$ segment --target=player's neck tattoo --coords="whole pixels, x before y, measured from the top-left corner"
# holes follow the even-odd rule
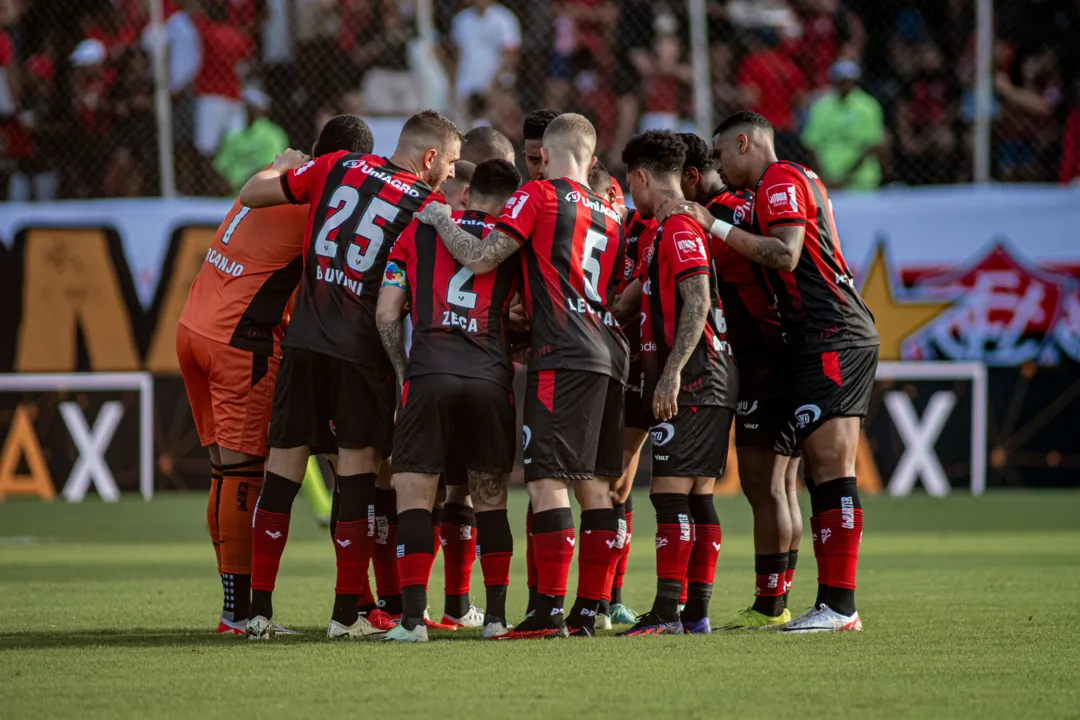
[[[674,190],[661,189],[656,191],[665,198],[655,210],[654,215],[658,223],[665,221],[672,211],[683,198],[682,194]]]

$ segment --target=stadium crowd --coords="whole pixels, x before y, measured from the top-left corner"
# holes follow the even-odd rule
[[[836,188],[871,189],[887,183],[942,184],[970,181],[974,93],[974,1],[966,0],[708,0],[713,116],[722,118],[735,108],[751,107],[775,124],[780,155],[810,163]],[[405,117],[423,104],[415,0],[164,0],[179,187],[184,194],[226,195],[286,146],[309,147],[322,121],[340,112]],[[445,70],[455,114],[465,127],[489,123],[518,143],[523,108],[542,106],[581,112],[592,119],[599,133],[598,153],[618,175],[622,171],[619,153],[633,132],[656,128],[687,129],[692,111],[686,3],[645,0],[502,0],[436,0],[437,63]],[[0,197],[28,199],[141,196],[159,194],[155,118],[147,3],[142,0],[1,0],[0,5]],[[993,178],[1003,181],[1069,182],[1080,176],[1080,86],[1077,81],[1080,4],[1069,0],[1021,0],[996,4],[994,53]]]

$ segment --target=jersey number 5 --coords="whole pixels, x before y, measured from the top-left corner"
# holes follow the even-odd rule
[[[587,298],[595,302],[603,302],[598,290],[602,272],[599,260],[599,254],[606,250],[608,242],[607,235],[590,228],[586,233],[583,245],[582,266],[583,276],[583,291]]]
[[[398,210],[394,205],[377,197],[371,197],[356,227],[355,234],[363,243],[355,241],[350,245],[346,253],[346,265],[355,272],[364,273],[373,266],[384,241],[384,232],[382,227],[374,221],[378,218],[389,224],[397,218]],[[328,209],[333,210],[333,214],[325,220],[315,242],[315,251],[319,256],[336,258],[338,249],[336,239],[329,239],[330,233],[337,229],[354,215],[360,200],[360,194],[354,187],[342,185],[336,189],[329,202]]]
[[[476,308],[477,294],[468,290],[467,286],[471,288],[474,274],[465,267],[461,267],[451,278],[449,282],[445,301],[450,305],[471,310]]]

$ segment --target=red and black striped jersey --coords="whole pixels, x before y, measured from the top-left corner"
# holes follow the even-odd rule
[[[491,272],[477,276],[458,263],[438,237],[434,227],[414,221],[401,234],[391,251],[386,268],[387,282],[392,282],[399,273],[404,274],[410,298],[412,325],[412,343],[408,365],[408,377],[430,374],[446,374],[489,380],[510,389],[513,381],[513,367],[508,355],[508,316],[510,303],[519,288],[520,264],[507,261]],[[484,238],[495,225],[495,218],[481,211],[456,211],[451,216],[460,227],[477,237]]]
[[[853,276],[842,255],[830,200],[822,180],[810,169],[790,161],[779,161],[769,166],[757,184],[753,213],[753,224],[758,234],[768,236],[771,229],[782,226],[798,225],[806,228],[801,256],[793,273],[767,268],[765,274],[776,301],[786,342],[798,351],[813,352],[877,345],[879,341],[872,314],[855,288]]]
[[[622,276],[625,244],[621,221],[614,209],[584,185],[566,178],[526,182],[509,200],[495,227],[520,243],[524,273],[524,301],[531,320],[530,371],[564,369],[597,372],[625,382],[629,347],[611,309]]]
[[[640,253],[639,239],[648,228],[655,228],[656,224],[655,219],[644,220],[636,209],[630,209],[623,226],[626,243],[624,262],[623,282],[621,286],[620,291],[635,277]]]
[[[282,346],[295,347],[380,369],[390,367],[375,325],[376,299],[391,246],[416,212],[431,199],[443,201],[425,182],[409,171],[394,165],[380,155],[339,152],[320,157],[281,176],[284,195],[293,203],[311,203],[304,248],[304,272],[291,323]]]
[[[782,345],[779,314],[774,305],[774,300],[765,277],[765,267],[750,260],[716,237],[710,235],[710,241],[713,267],[716,274],[726,328],[721,326],[730,340],[734,354],[744,367],[755,364],[757,360],[775,353]],[[729,191],[725,190],[709,201],[706,206],[713,216],[748,231],[754,194],[749,190]]]
[[[720,325],[724,316],[717,292],[717,282],[711,266],[706,235],[698,224],[684,215],[672,215],[658,225],[652,245],[642,247],[639,274],[642,278],[641,357],[645,380],[644,403],[651,409],[654,389],[662,374],[675,339],[683,302],[678,286],[681,281],[696,275],[706,275],[709,280],[710,309],[701,338],[682,370],[678,406],[718,406],[734,408],[738,397],[738,380],[730,347]]]

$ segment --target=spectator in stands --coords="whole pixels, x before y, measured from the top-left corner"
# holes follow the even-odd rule
[[[742,62],[737,78],[737,85],[740,91],[740,104],[766,117],[774,125],[775,133],[776,151],[779,158],[799,162],[804,160],[804,153],[796,129],[794,112],[803,102],[807,89],[807,82],[800,68],[783,52],[778,49],[779,38],[773,30],[761,30],[747,34],[745,41],[747,53]]]
[[[200,34],[203,50],[203,61],[195,82],[195,147],[203,157],[212,157],[216,152],[222,139],[231,131],[242,129],[245,123],[244,108],[240,95],[241,80],[238,65],[252,54],[254,46],[250,38],[228,22],[228,6],[224,0],[204,0],[205,14],[196,16],[195,21]]]
[[[1062,146],[1062,159],[1059,172],[1059,179],[1061,183],[1071,183],[1080,179],[1080,81],[1074,80],[1071,92],[1072,97],[1071,108],[1067,113]]]
[[[795,56],[812,89],[824,88],[829,81],[827,74],[833,62],[840,57],[857,61],[861,59],[865,38],[865,32],[859,17],[846,8],[839,0],[798,0],[796,4],[801,20],[801,36],[798,41]]]
[[[484,115],[487,110],[487,96],[495,82],[502,88],[511,88],[515,85],[519,50],[521,45],[521,31],[517,17],[507,8],[490,0],[471,0],[468,6],[453,18],[447,53],[448,68],[454,79],[454,95],[460,112],[464,112],[471,96],[480,95],[484,104]],[[468,113],[470,119],[482,113]]]
[[[1016,84],[1008,73],[998,71],[993,84],[1003,107],[997,130],[997,162],[1001,180],[1008,182],[1046,180],[1046,173],[1040,171],[1050,165],[1061,136],[1060,119],[1056,115],[1063,98],[1058,58],[1052,47],[1046,46],[1024,57],[1019,64],[1018,79]]]
[[[910,76],[895,107],[894,118],[897,144],[895,165],[897,178],[908,185],[941,184],[955,181],[957,164],[955,155],[958,145],[955,129],[958,110],[958,95],[955,80],[945,66],[943,54],[935,43],[928,41],[917,47],[905,47],[905,61],[912,64]]]
[[[690,90],[692,79],[692,69],[685,59],[683,52],[683,45],[677,33],[678,27],[676,18],[670,14],[658,15],[654,24],[655,32],[650,54],[636,54],[637,71],[641,78],[642,114],[640,120],[640,131],[679,129],[682,116],[681,109],[691,107]]]
[[[614,171],[623,168],[622,151],[632,135],[638,131],[638,120],[640,116],[642,79],[638,70],[649,58],[653,44],[654,24],[657,8],[653,0],[625,0],[620,6],[616,32],[614,66],[612,74],[612,89],[616,96],[616,116],[614,132],[606,162],[609,169]]]
[[[87,39],[79,43],[70,56],[69,61],[72,69],[70,83],[71,95],[70,99],[73,115],[69,116],[68,137],[69,149],[78,152],[80,162],[72,163],[62,168],[65,197],[88,198],[101,195],[101,172],[107,162],[107,141],[110,117],[108,104],[110,87],[105,71],[105,63],[108,58],[108,52],[101,40]]]
[[[407,116],[419,109],[421,104],[421,92],[410,64],[410,44],[417,34],[415,11],[412,3],[407,0],[379,0],[367,4],[378,11],[369,17],[362,31],[357,34],[353,58],[358,68],[363,71],[362,102],[370,115]],[[348,79],[339,77],[338,81],[347,83]]]
[[[588,54],[594,58],[605,55],[609,48],[607,36],[618,23],[619,5],[611,0],[557,0],[551,4],[553,23],[553,45],[549,69],[544,107],[561,110],[569,109],[573,96],[575,74],[575,61],[579,54]]]
[[[158,158],[156,152],[148,152],[156,143],[157,125],[154,112],[154,87],[148,57],[136,46],[129,46],[117,62],[117,79],[110,96],[112,121],[110,145],[112,149],[104,180],[105,195],[111,197],[137,197],[158,193]]]
[[[287,149],[289,145],[288,137],[284,130],[272,122],[268,116],[270,108],[270,99],[261,89],[250,87],[243,90],[242,97],[249,120],[247,127],[229,134],[224,140],[214,161],[214,168],[230,185],[234,194],[257,172],[273,162],[277,154]]]
[[[806,126],[802,134],[802,143],[812,156],[811,165],[821,176],[828,187],[835,189],[871,190],[880,186],[882,174],[880,160],[885,148],[885,133],[883,112],[880,103],[857,85],[862,77],[860,66],[851,60],[843,59],[834,63],[827,74],[832,87],[812,104]]]

